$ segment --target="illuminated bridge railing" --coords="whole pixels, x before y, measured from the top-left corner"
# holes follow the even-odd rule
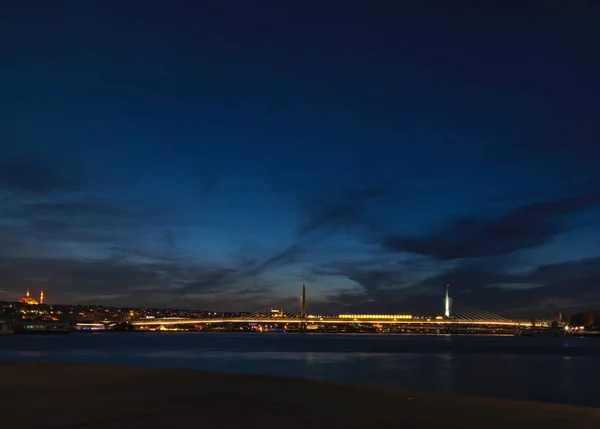
[[[132,325],[140,326],[175,325],[216,324],[233,323],[237,324],[254,323],[285,324],[289,325],[294,324],[321,324],[325,325],[332,324],[382,324],[433,325],[443,326],[452,325],[474,325],[526,327],[532,326],[532,322],[528,321],[506,319],[502,320],[480,319],[463,319],[415,318],[398,320],[392,319],[372,319],[328,317],[313,318],[309,317],[305,318],[260,318],[216,318],[194,319],[149,319],[133,321]]]
[[[382,320],[402,320],[411,319],[414,317],[411,315],[402,314],[396,315],[385,315],[363,314],[342,314],[337,317],[340,319],[359,319]]]

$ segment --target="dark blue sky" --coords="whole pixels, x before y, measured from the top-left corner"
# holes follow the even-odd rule
[[[590,1],[447,2],[175,1],[41,1],[3,0],[0,5],[0,299],[17,299],[25,288],[44,289],[49,302],[142,305],[251,310],[273,305],[298,306],[299,283],[306,280],[312,311],[420,311],[426,297],[434,304],[449,281],[455,298],[504,314],[545,314],[549,301],[562,311],[600,307],[600,112],[599,5]]]

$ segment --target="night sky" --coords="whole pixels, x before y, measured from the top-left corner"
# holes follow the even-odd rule
[[[298,307],[301,281],[307,282],[310,311],[421,312],[426,301],[439,310],[446,282],[454,298],[505,315],[548,315],[548,303],[565,312],[600,307],[600,4],[592,1],[330,1],[88,1],[0,0],[0,299],[18,299],[29,286],[35,295],[43,288],[49,303],[166,306],[221,310],[256,310],[270,306]]]

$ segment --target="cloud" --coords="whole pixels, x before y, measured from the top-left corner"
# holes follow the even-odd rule
[[[38,196],[31,198],[15,200],[1,209],[0,218],[9,224],[9,233],[0,239],[1,255],[14,256],[11,250],[17,243],[24,246],[18,256],[9,258],[11,270],[24,267],[24,260],[40,273],[35,276],[49,278],[48,290],[55,289],[53,294],[67,298],[94,296],[121,296],[123,302],[129,302],[138,289],[146,291],[142,299],[139,295],[134,298],[142,302],[159,300],[176,305],[187,300],[211,300],[216,303],[216,296],[230,303],[260,298],[262,303],[278,301],[282,296],[267,297],[269,291],[277,290],[272,283],[273,273],[283,267],[295,266],[314,250],[312,246],[339,232],[354,230],[356,226],[367,223],[366,210],[371,202],[390,193],[389,185],[374,185],[321,194],[321,203],[310,207],[297,231],[297,241],[289,246],[271,253],[255,252],[250,258],[232,259],[221,264],[190,262],[188,257],[173,253],[177,243],[169,221],[169,213],[158,207],[94,198],[90,196],[66,195],[62,198]],[[47,243],[54,240],[70,255],[76,242],[85,246],[79,254],[105,259],[80,260],[61,256],[48,261],[43,253],[33,251],[40,240]],[[139,234],[141,226],[158,228],[161,233],[155,247],[151,242],[147,250],[140,250],[140,241],[129,237],[134,226]],[[26,282],[18,280],[14,270],[12,282],[21,290]],[[170,250],[166,254],[161,242],[167,245]],[[73,286],[82,291],[74,295]]]
[[[273,294],[273,288],[271,287],[254,285],[254,286],[247,287],[240,289],[236,291],[236,295],[240,296],[249,295],[260,295]]]
[[[29,221],[28,225],[31,229],[35,231],[50,232],[62,232],[68,230],[70,227],[70,223],[60,220],[41,218],[34,218]]]
[[[507,253],[540,245],[549,242],[556,236],[569,230],[569,226],[565,219],[566,215],[573,214],[600,204],[600,196],[592,195],[566,198],[552,201],[534,203],[517,208],[499,217],[490,220],[477,217],[463,217],[450,221],[439,231],[433,234],[420,237],[390,235],[380,240],[380,247],[387,252],[406,252],[431,256],[443,260],[483,257]]]
[[[118,247],[127,245],[134,235],[140,233],[141,228],[160,228],[168,219],[169,213],[160,207],[149,204],[132,205],[118,201],[108,201],[82,197],[72,197],[64,201],[55,196],[51,201],[44,198],[36,197],[32,202],[31,198],[23,199],[15,199],[0,206],[0,254],[4,254],[9,242],[11,247],[16,243],[22,246],[36,242],[54,243],[58,246],[62,243],[100,244],[105,243]],[[165,238],[171,249],[175,245],[174,236],[164,229]]]
[[[79,188],[79,183],[61,172],[56,166],[47,161],[43,161],[36,159],[23,159],[5,154],[0,154],[0,186],[13,191],[37,194],[46,194],[55,191],[71,191]]]
[[[164,228],[163,226],[163,232],[165,240],[167,244],[171,249],[175,247],[176,245],[175,237],[171,229],[165,226]]]
[[[554,117],[549,126],[542,128],[535,128],[535,133],[527,135],[513,144],[505,144],[498,148],[504,154],[513,158],[517,156],[522,157],[524,151],[537,154],[533,159],[528,159],[528,162],[545,162],[549,157],[554,160],[566,161],[570,163],[575,162],[579,164],[591,161],[585,157],[581,157],[581,153],[598,153],[598,137],[600,133],[600,127],[594,113],[584,104],[579,106],[570,105],[568,111],[560,112],[560,116]]]
[[[384,263],[377,261],[360,261],[362,262],[339,261],[321,265],[310,272],[318,276],[342,276],[360,285],[363,290],[369,292],[376,292],[383,289],[394,289],[398,290],[407,284],[405,279],[404,279],[401,266],[397,264]]]
[[[414,291],[442,289],[444,284],[451,283],[451,296],[456,299],[489,311],[522,317],[542,316],[551,318],[553,313],[547,309],[550,302],[562,303],[563,307],[556,310],[565,312],[600,307],[600,292],[598,288],[600,281],[600,258],[588,258],[572,261],[542,265],[524,273],[511,273],[506,271],[505,267],[491,263],[473,262],[465,262],[451,269],[429,277],[410,286]]]
[[[368,210],[379,199],[391,195],[393,190],[390,184],[386,182],[368,186],[360,186],[336,192],[330,189],[318,196],[314,196],[306,203],[305,218],[298,230],[299,238],[317,231],[336,232],[345,232],[354,231],[359,228],[372,226],[372,221],[369,217]]]
[[[324,190],[318,195],[312,195],[304,201],[302,220],[296,229],[295,240],[286,247],[272,253],[256,263],[253,275],[288,266],[297,266],[303,263],[311,263],[311,259],[319,249],[320,245],[333,235],[340,233],[350,233],[363,234],[369,231],[373,222],[368,218],[367,209],[375,200],[391,194],[392,189],[388,182],[370,186],[360,186],[335,192],[330,189]]]
[[[435,308],[439,307],[440,285],[415,288],[420,278],[427,273],[427,264],[419,257],[414,257],[401,262],[391,259],[383,259],[379,258],[359,261],[335,261],[323,264],[311,271],[318,278],[331,276],[335,278],[344,278],[351,281],[355,286],[354,288],[337,288],[332,293],[327,293],[318,307],[324,311],[334,309],[339,312],[406,313],[425,315],[436,314]]]
[[[451,296],[457,302],[509,317],[529,318],[534,317],[554,317],[557,310],[569,314],[586,309],[600,308],[600,258],[590,258],[537,266],[526,272],[512,272],[506,269],[512,266],[509,260],[489,259],[466,259],[457,263],[452,262],[442,263],[429,258],[415,258],[396,263],[379,259],[356,262],[341,261],[322,264],[311,272],[318,277],[344,278],[353,282],[355,287],[337,288],[324,295],[316,307],[323,311],[394,313],[403,312],[420,315],[439,315],[442,311],[442,300],[445,285],[451,283]],[[554,309],[549,308],[550,303],[554,303]]]
[[[82,198],[62,200],[27,202],[16,202],[0,211],[0,216],[6,218],[54,220],[60,220],[80,226],[84,225],[93,226],[106,226],[150,224],[158,224],[160,220],[167,215],[167,211],[159,207],[149,204],[138,205],[134,206],[129,203],[114,201],[97,200],[89,198]]]
[[[25,215],[72,217],[81,216],[123,216],[129,213],[125,210],[115,206],[103,203],[95,203],[78,201],[76,202],[66,201],[58,202],[40,202],[23,204],[20,208],[21,213]]]
[[[358,186],[354,188],[340,190],[324,189],[317,195],[311,195],[303,204],[304,209],[302,219],[296,230],[295,241],[288,246],[276,252],[267,258],[258,269],[263,270],[296,264],[302,261],[313,252],[323,242],[335,234],[342,233],[366,234],[371,229],[373,222],[368,215],[368,208],[378,199],[390,195],[393,191],[389,183],[380,183],[372,186]]]
[[[276,252],[261,263],[258,268],[259,271],[264,271],[269,269],[293,264],[299,262],[308,252],[307,247],[307,243],[295,243],[281,250]]]
[[[246,305],[248,310],[256,308],[251,300],[254,296],[275,301],[279,298],[274,294],[268,296],[273,290],[271,283],[247,277],[249,270],[246,266],[227,268],[196,264],[186,264],[173,260],[163,260],[144,262],[110,258],[99,259],[51,258],[13,258],[5,257],[0,259],[0,284],[10,284],[14,295],[2,297],[6,299],[17,299],[20,293],[35,283],[39,283],[39,279],[44,279],[44,285],[35,284],[33,288],[44,288],[48,302],[63,303],[99,304],[91,298],[103,297],[135,306],[169,302],[178,306],[195,307],[202,306],[203,297],[219,296],[231,303]]]
[[[197,274],[195,279],[187,282],[186,281],[178,291],[183,294],[190,293],[198,294],[199,292],[208,293],[221,292],[236,285],[241,280],[244,278],[243,269],[219,267],[217,268],[209,268],[200,273]]]
[[[84,260],[69,258],[1,258],[0,263],[0,282],[10,284],[14,290],[23,290],[29,286],[28,278],[34,277],[47,279],[44,287],[50,294],[54,295],[54,302],[61,297],[71,294],[130,294],[135,292],[136,288],[152,285],[157,286],[165,284],[163,272],[173,273],[176,267],[163,264],[140,264],[120,263],[110,259],[96,260]],[[27,278],[22,274],[27,273]]]

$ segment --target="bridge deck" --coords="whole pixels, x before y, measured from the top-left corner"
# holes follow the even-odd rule
[[[288,319],[283,318],[279,319],[271,318],[246,318],[184,319],[178,318],[176,319],[151,319],[131,322],[133,325],[140,326],[165,325],[190,324],[211,324],[234,323],[262,323],[285,324],[387,324],[404,325],[408,324],[435,325],[477,325],[500,326],[513,326],[530,327],[533,325],[531,321],[511,320],[479,320],[457,319],[417,319],[419,318],[401,320],[357,319],[324,318]]]

